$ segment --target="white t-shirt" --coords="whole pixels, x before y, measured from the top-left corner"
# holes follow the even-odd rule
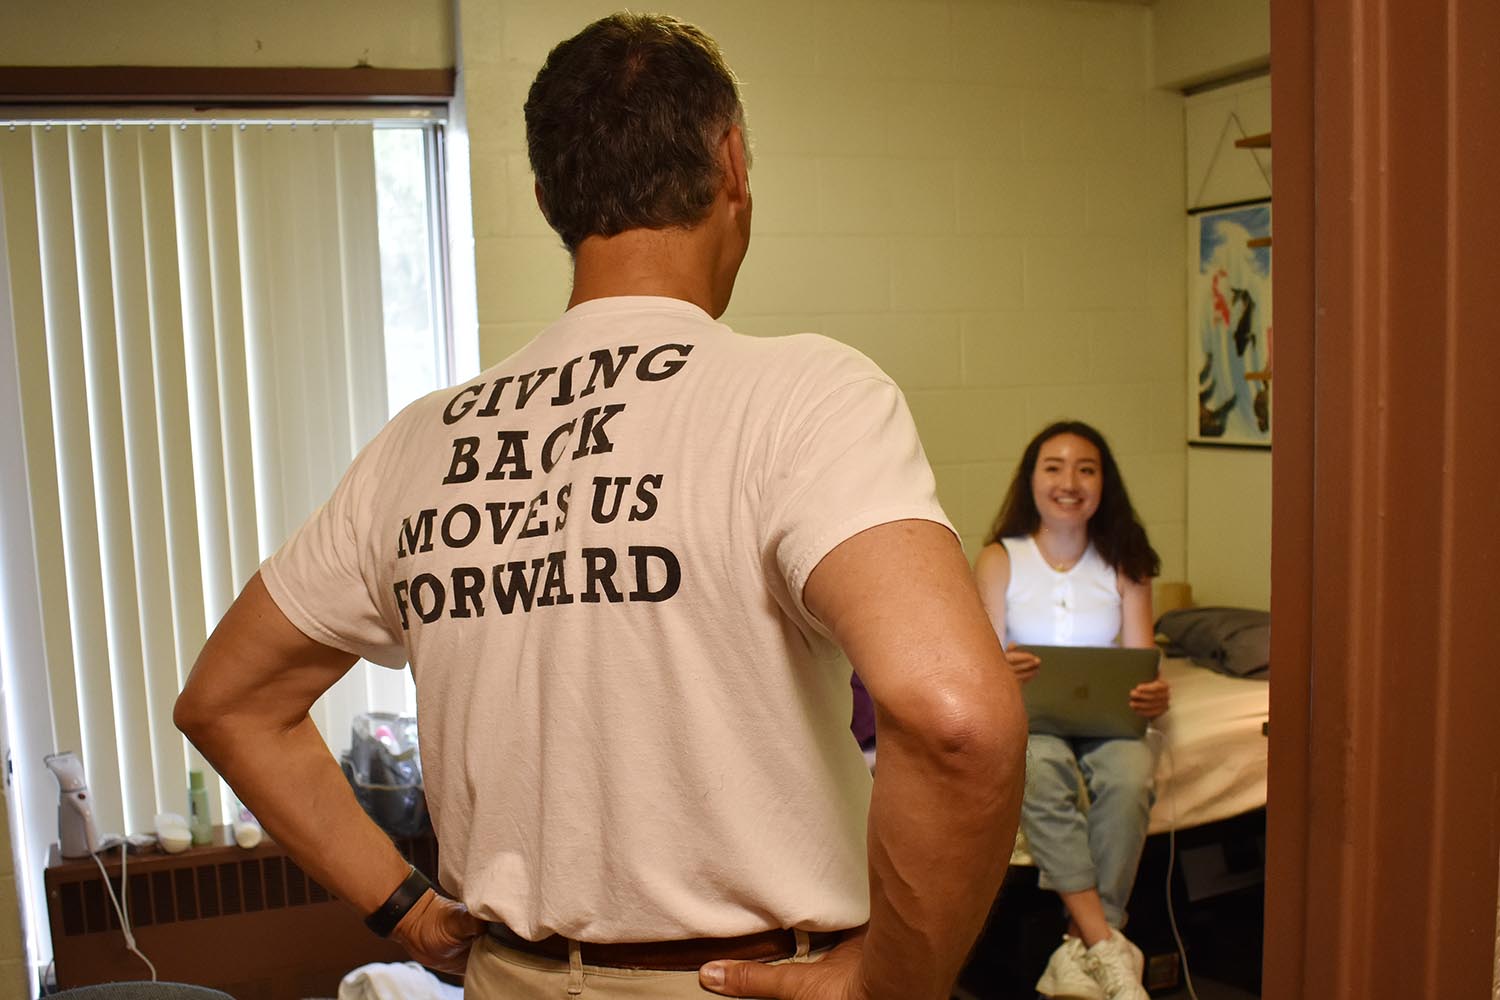
[[[390,666],[413,664],[427,796],[441,847],[441,881],[474,911],[533,939],[553,932],[598,943],[738,935],[780,926],[840,930],[868,919],[865,824],[871,780],[850,730],[850,682],[824,629],[801,603],[805,580],[827,551],[867,527],[910,517],[948,524],[935,498],[933,478],[900,390],[876,366],[852,349],[815,335],[762,339],[739,336],[686,301],[646,297],[593,300],[574,307],[515,355],[462,386],[432,394],[406,408],[358,456],[331,498],[261,569],[271,595],[294,623],[312,638]]]
[[[1000,539],[1010,557],[1010,577],[1005,596],[1007,643],[1074,646],[1115,646],[1122,626],[1122,601],[1117,572],[1108,565],[1090,542],[1082,557],[1066,571],[1055,571],[1041,554],[1032,535]]]

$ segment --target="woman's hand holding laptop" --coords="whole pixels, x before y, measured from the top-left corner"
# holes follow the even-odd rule
[[[1155,680],[1136,685],[1130,692],[1129,699],[1131,709],[1144,718],[1152,721],[1165,713],[1170,706],[1170,687],[1166,681],[1159,677]]]
[[[1033,679],[1036,675],[1041,661],[1035,654],[1022,648],[1016,643],[1011,643],[1004,651],[1005,658],[1013,671],[1017,680],[1023,684]]]

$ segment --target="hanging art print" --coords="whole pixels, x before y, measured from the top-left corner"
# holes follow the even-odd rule
[[[1271,395],[1272,353],[1271,204],[1263,203],[1200,212],[1189,217],[1189,254],[1190,274],[1188,335],[1189,443],[1269,447],[1271,443]]]

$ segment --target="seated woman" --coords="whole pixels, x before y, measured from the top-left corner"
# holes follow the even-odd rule
[[[1087,424],[1069,421],[1045,427],[1027,446],[975,571],[979,588],[1010,665],[1023,685],[1047,666],[1019,644],[1152,647],[1151,581],[1161,566],[1133,509],[1105,438]],[[1115,1000],[1145,1000],[1142,953],[1120,931],[1148,828],[1155,755],[1145,739],[1071,739],[1032,732],[1028,745],[1028,765],[1021,824],[1040,872],[1039,885],[1058,892],[1071,920],[1036,989],[1045,996]],[[1131,709],[1149,720],[1160,716],[1169,706],[1168,684],[1159,679],[1136,686],[1129,694]],[[1089,798],[1087,811],[1080,807],[1080,778]]]

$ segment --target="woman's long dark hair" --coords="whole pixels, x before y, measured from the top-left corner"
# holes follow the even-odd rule
[[[1028,536],[1037,532],[1041,525],[1032,490],[1032,482],[1041,446],[1061,434],[1071,434],[1087,440],[1097,448],[1101,461],[1102,483],[1099,506],[1088,522],[1089,539],[1106,563],[1137,583],[1146,582],[1160,573],[1160,558],[1152,547],[1131,503],[1117,464],[1103,435],[1090,425],[1077,421],[1060,421],[1049,425],[1033,438],[1023,453],[986,544],[996,543],[1004,537]]]

